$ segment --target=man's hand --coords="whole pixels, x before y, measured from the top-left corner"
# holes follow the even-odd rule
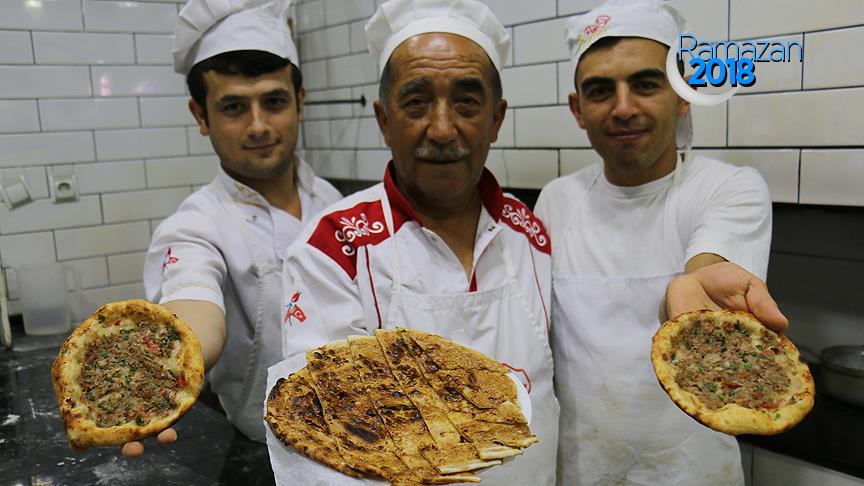
[[[141,456],[144,452],[144,447],[141,441],[132,441],[124,444],[121,451],[124,457],[132,458]],[[168,444],[174,442],[177,438],[177,433],[172,427],[164,430],[157,435],[157,441],[162,444]]]
[[[667,287],[666,298],[667,315],[671,318],[685,312],[703,309],[717,310],[722,309],[738,310],[751,312],[766,326],[777,332],[784,332],[788,326],[788,320],[780,311],[776,303],[769,293],[766,284],[760,279],[739,266],[729,262],[722,262],[708,265],[675,278]]]

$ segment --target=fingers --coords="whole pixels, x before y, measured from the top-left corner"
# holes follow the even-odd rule
[[[781,312],[775,300],[771,297],[766,285],[761,279],[753,279],[748,289],[746,296],[747,304],[750,310],[756,317],[760,321],[768,327],[776,332],[781,333],[787,329],[789,324],[788,320]]]
[[[144,448],[142,443],[137,441],[133,441],[124,444],[122,448],[121,452],[124,457],[132,458],[141,456],[144,452]]]
[[[715,310],[719,310],[720,306],[707,295],[698,279],[694,278],[690,273],[676,277],[667,287],[666,302],[666,308],[668,317],[673,318],[682,313],[687,312],[704,309]]]
[[[177,434],[174,428],[169,428],[164,430],[158,434],[157,439],[160,444],[168,444],[174,442],[177,438]]]

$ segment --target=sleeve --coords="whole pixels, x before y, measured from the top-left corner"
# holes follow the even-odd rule
[[[766,183],[758,172],[751,168],[740,168],[719,184],[706,200],[693,227],[686,250],[686,261],[701,253],[713,253],[741,266],[762,279],[766,278],[771,239],[772,219],[771,199]]]
[[[146,295],[149,300],[160,304],[178,300],[200,300],[214,303],[225,311],[222,287],[227,271],[225,262],[219,249],[214,245],[215,229],[209,226],[209,218],[197,211],[181,209],[158,226],[151,240],[145,260],[144,271],[144,282]]]
[[[282,334],[283,358],[288,359],[336,339],[343,339],[350,334],[367,334],[365,314],[356,281],[356,275],[351,275],[328,255],[304,239],[298,240],[288,248],[283,264]]]

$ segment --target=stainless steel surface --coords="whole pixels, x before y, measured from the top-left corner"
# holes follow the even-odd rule
[[[8,314],[8,307],[5,274],[0,264],[0,344],[2,347],[9,348],[12,346],[12,334]]]
[[[864,406],[864,346],[833,346],[822,350],[821,357],[821,362],[823,369],[823,381],[821,388],[829,395],[838,400],[857,405]]]

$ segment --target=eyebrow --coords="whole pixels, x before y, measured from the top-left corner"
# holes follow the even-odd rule
[[[399,99],[403,98],[422,91],[429,87],[432,83],[430,78],[422,77],[420,78],[412,79],[403,85],[399,90],[398,95]]]
[[[657,68],[647,68],[630,75],[627,79],[630,82],[648,79],[666,80],[666,73]],[[585,78],[580,87],[583,92],[596,85],[611,84],[614,82],[611,78],[596,76]]]
[[[217,104],[225,104],[240,101],[244,101],[249,99],[249,96],[233,95],[226,95],[217,100]],[[283,88],[278,88],[271,91],[264,93],[262,97],[282,96],[290,98],[292,94],[287,90]]]
[[[482,81],[478,78],[474,77],[468,77],[466,78],[461,78],[457,79],[454,83],[455,87],[463,89],[469,91],[474,91],[485,95],[485,88]]]

